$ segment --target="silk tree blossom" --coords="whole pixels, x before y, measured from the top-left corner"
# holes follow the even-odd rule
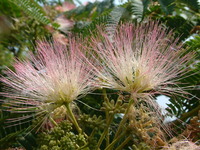
[[[81,44],[76,44],[75,39],[71,39],[67,48],[63,45],[58,42],[54,41],[53,43],[43,42],[38,42],[37,48],[38,50],[38,55],[36,56],[30,53],[30,59],[21,61],[17,60],[14,65],[15,72],[9,69],[4,73],[8,76],[0,78],[0,79],[5,85],[4,92],[0,93],[0,94],[9,99],[4,101],[8,111],[20,113],[31,112],[36,112],[36,114],[29,115],[25,117],[13,119],[12,121],[20,121],[26,118],[31,117],[34,115],[42,116],[46,115],[47,116],[52,114],[55,109],[61,107],[67,103],[68,104],[77,99],[85,95],[93,89],[93,81],[94,75],[88,65],[81,61],[81,56],[80,52]]]
[[[154,22],[148,23],[142,25],[124,24],[121,25],[111,39],[110,37],[103,29],[99,28],[100,33],[96,36],[92,38],[93,43],[91,46],[94,52],[92,61],[94,61],[95,65],[93,65],[96,69],[96,73],[99,78],[99,83],[102,87],[107,88],[114,89],[127,92],[131,94],[134,98],[148,97],[154,94],[178,94],[185,93],[183,89],[178,86],[179,81],[181,76],[187,73],[188,66],[192,61],[194,57],[194,53],[188,53],[183,49],[181,44],[178,44],[178,39],[173,38],[173,32],[168,32],[167,34],[167,29],[163,28],[158,22]]]

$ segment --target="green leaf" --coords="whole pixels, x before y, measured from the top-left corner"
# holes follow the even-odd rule
[[[117,7],[113,9],[110,13],[108,17],[108,20],[106,24],[106,30],[109,36],[112,38],[112,36],[113,36],[115,32],[119,22],[122,16],[122,15],[125,11],[125,9],[121,7]]]
[[[200,2],[197,0],[178,0],[176,1],[184,3],[188,5],[188,7],[197,12],[199,12],[200,6]]]
[[[173,31],[175,34],[175,38],[179,37],[179,41],[183,41],[184,40],[190,36],[190,32],[194,25],[190,20],[187,20],[180,16],[163,16],[163,17],[159,19],[163,22],[165,22],[166,26],[170,28],[169,29],[173,30]],[[181,38],[180,36],[181,34]]]
[[[93,20],[101,15],[105,14],[107,11],[111,11],[112,8],[114,8],[113,0],[105,0],[101,2],[95,1],[97,2],[91,3],[89,2],[88,4],[84,6],[80,6],[72,10],[64,12],[64,14],[65,14],[67,18],[72,19],[76,21],[81,21],[79,20],[85,21],[85,20],[89,21]]]
[[[158,0],[161,6],[162,11],[167,15],[171,15],[174,10],[175,4],[174,5],[174,0]]]
[[[172,104],[167,104],[170,109],[171,107],[171,112],[176,115],[177,115],[177,111],[175,106]]]
[[[86,22],[82,21],[77,22],[74,29],[73,28],[73,32],[80,33],[84,36],[90,35],[91,33],[92,32],[97,29],[97,26],[101,25],[105,25],[108,35],[112,37],[116,30],[115,30],[118,25],[120,20],[122,16],[125,11],[125,8],[121,7],[116,7],[112,9],[114,10],[108,10],[104,11],[104,13],[94,19],[90,22]]]
[[[32,150],[33,149],[31,143],[29,143],[29,142],[25,137],[21,136],[20,135],[17,139],[18,142],[24,147],[28,150]]]
[[[143,20],[145,12],[146,12],[148,5],[150,1],[148,0],[142,0],[144,1],[140,0],[131,0],[131,4],[132,8],[131,10],[132,12],[136,17],[139,22]]]
[[[48,19],[44,11],[43,12],[43,8],[35,2],[30,0],[8,0],[13,3],[20,8],[28,15],[32,17],[34,19],[41,23],[46,25],[51,23],[50,19]],[[57,28],[57,27],[58,26],[54,27]]]
[[[147,10],[148,6],[150,2],[150,0],[142,0],[143,6],[143,15]]]
[[[4,137],[0,139],[0,148],[2,148],[3,149],[8,147],[10,143],[14,142],[15,140],[16,142],[16,138],[20,133],[21,135],[22,131],[16,131],[18,132],[14,132],[10,134],[9,134]]]

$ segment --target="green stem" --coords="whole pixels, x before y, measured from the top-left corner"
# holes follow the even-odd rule
[[[104,99],[107,98],[107,95],[105,87],[102,91],[104,98]]]
[[[109,111],[106,111],[106,124],[109,125],[110,125],[110,124],[113,119],[112,117],[112,119],[108,119],[109,117]],[[110,145],[109,144],[109,126],[107,129],[106,136],[105,134],[106,138],[106,146]],[[103,89],[104,102],[105,101],[109,100],[108,99],[106,91],[106,89]],[[113,117],[114,117],[114,116],[113,115]],[[110,122],[110,123],[109,124],[109,122]]]
[[[94,128],[88,139],[92,138],[94,136],[96,128],[95,130]]]
[[[131,136],[128,136],[125,141],[121,143],[121,145],[117,147],[118,148],[114,150],[120,150],[131,140]]]
[[[51,122],[52,122],[54,126],[58,126],[58,125],[51,116],[49,118]]]
[[[88,141],[94,136],[95,132],[96,129],[93,129],[93,130],[89,137],[88,136]],[[84,149],[89,145],[89,142],[86,142],[88,143],[84,143],[86,144],[81,147],[77,149],[79,150]]]
[[[178,125],[182,122],[180,121],[185,121],[187,118],[192,116],[197,115],[200,109],[200,105],[198,106],[192,110],[188,112],[182,114],[180,118],[172,122],[172,126],[173,124]]]
[[[109,128],[114,116],[113,117],[113,113],[111,117],[110,115],[108,122],[107,121],[107,126],[104,130],[98,142],[97,147],[98,148],[99,148],[103,141],[106,136],[108,136]]]
[[[110,115],[108,110],[105,111],[106,115],[106,125],[107,125],[103,132],[104,133],[102,133],[97,145],[97,149],[100,148],[101,145],[105,137],[106,137],[106,146],[110,145],[109,144],[109,133],[108,135],[109,131],[109,128],[112,121],[114,117],[114,114],[112,114]],[[103,89],[103,91],[104,101],[107,102],[109,101],[107,96],[106,89]]]
[[[85,145],[77,149],[80,150],[86,148],[89,144],[90,143],[86,143]]]
[[[114,139],[112,143],[111,144],[107,146],[105,150],[112,150],[112,148],[118,141],[119,140],[127,133],[125,132],[124,131],[121,135]]]
[[[120,123],[117,131],[115,135],[114,139],[119,135],[122,129],[122,128],[124,125],[127,119],[127,115],[134,101],[133,99],[130,99],[128,106],[124,114],[124,116]]]
[[[79,126],[77,122],[75,116],[74,118],[74,114],[73,114],[69,105],[69,103],[65,103],[67,104],[65,105],[69,114],[69,116],[70,116],[72,120],[74,125],[79,133],[82,134],[82,130]]]
[[[106,139],[106,145],[107,147],[110,143],[109,128],[107,128]]]
[[[109,127],[113,119],[114,115],[113,113],[112,116],[109,116],[109,111],[106,111],[106,122],[107,128],[105,128],[106,144],[107,147],[109,144]],[[107,120],[107,118],[108,118],[108,119]]]

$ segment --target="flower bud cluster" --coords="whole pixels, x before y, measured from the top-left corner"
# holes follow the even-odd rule
[[[72,124],[67,121],[62,121],[59,125],[51,129],[50,132],[39,134],[38,141],[39,145],[38,148],[42,150],[47,150],[51,149],[56,150],[60,150],[69,149],[74,150],[84,145],[86,141],[84,135],[80,134],[75,134],[73,131]]]
[[[106,125],[105,122],[105,121],[102,117],[102,116],[97,117],[96,115],[91,116],[86,114],[82,114],[84,115],[81,115],[78,119],[80,123],[83,127],[84,128],[99,129],[104,129]]]
[[[160,121],[153,112],[150,112],[145,106],[141,105],[137,108],[138,107],[131,107],[130,111],[128,115],[129,120],[128,129],[131,132],[135,135],[134,142],[135,143],[139,142],[143,142],[153,148],[158,148],[163,146],[166,145],[166,140],[164,137],[163,131],[160,129],[160,125],[159,123]]]

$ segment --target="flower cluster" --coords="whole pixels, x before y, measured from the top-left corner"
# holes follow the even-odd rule
[[[108,88],[123,91],[130,93],[133,98],[142,98],[149,99],[154,94],[161,94],[165,93],[172,94],[181,94],[185,91],[177,85],[181,76],[185,74],[191,61],[194,56],[192,53],[188,53],[182,49],[182,45],[178,44],[178,39],[174,39],[171,31],[167,33],[167,29],[161,27],[157,21],[142,25],[122,24],[112,37],[100,28],[99,36],[93,36],[90,40],[89,46],[86,50],[93,49],[85,54],[93,55],[87,59],[87,55],[83,55],[83,45],[74,39],[70,39],[67,47],[55,41],[52,44],[47,42],[38,42],[38,56],[31,54],[29,60],[18,61],[14,64],[15,72],[8,69],[6,73],[7,77],[1,77],[0,80],[6,85],[5,92],[0,94],[10,99],[6,105],[9,111],[19,112],[23,113],[28,112],[35,112],[40,116],[45,113],[48,116],[58,108],[75,100],[97,88]],[[17,118],[18,121],[24,118]],[[31,115],[26,117],[32,117]]]

